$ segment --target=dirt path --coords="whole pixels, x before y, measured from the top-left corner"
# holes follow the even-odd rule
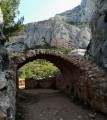
[[[17,116],[16,120],[107,120],[107,116],[105,116],[100,113],[96,113],[95,111],[86,109],[85,106],[81,105],[74,104],[65,94],[61,93],[60,93],[56,90],[55,90],[37,89],[35,90],[21,90],[20,93],[21,93],[19,103],[20,103],[19,110],[17,112]]]

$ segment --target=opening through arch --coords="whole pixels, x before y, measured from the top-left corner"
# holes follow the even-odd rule
[[[58,80],[61,75],[61,72],[60,71],[55,65],[50,62],[43,59],[38,59],[36,60],[35,60],[26,64],[18,70],[19,82],[18,84],[19,88],[23,89],[24,88],[28,89],[43,88],[47,88],[45,89],[52,88],[56,88],[55,82],[56,80],[56,76]]]
[[[39,59],[44,59],[49,61],[55,65],[60,71],[62,75],[62,80],[61,80],[59,88],[60,90],[70,94],[71,93],[71,89],[74,83],[73,82],[79,79],[79,77],[81,73],[81,71],[78,65],[75,64],[75,61],[76,59],[70,57],[70,59],[66,57],[68,56],[64,55],[66,56],[60,54],[60,55],[54,52],[54,51],[39,49],[41,50],[30,50],[26,52],[19,54],[16,56],[14,56],[13,60],[13,64],[16,72],[24,65],[29,62]],[[18,84],[18,79],[16,80],[17,82],[17,86]],[[69,60],[71,59],[71,61]],[[77,77],[78,75],[78,79]]]

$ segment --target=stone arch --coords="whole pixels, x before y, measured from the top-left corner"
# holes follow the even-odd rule
[[[50,61],[52,64],[53,62],[55,66],[61,71],[62,79],[63,80],[59,81],[61,83],[57,83],[60,90],[64,91],[65,92],[70,94],[71,90],[70,87],[71,89],[70,83],[71,85],[71,80],[73,85],[73,80],[74,82],[77,78],[78,77],[74,75],[74,74],[76,70],[76,75],[80,74],[81,71],[77,65],[76,65],[72,62],[69,61],[71,60],[67,58],[67,56],[57,54],[57,53],[54,52],[56,51],[51,51],[50,53],[50,50],[30,50],[30,51],[23,53],[19,53],[15,56],[13,58],[13,63],[14,63],[13,65],[16,71],[20,68],[27,63],[37,59],[44,59]],[[72,80],[71,79],[72,77]]]
[[[46,50],[38,49],[40,50],[31,50],[21,53],[16,53],[11,56],[12,60],[12,65],[15,71],[17,72],[17,70],[25,64],[31,61],[38,59],[44,59],[48,60],[53,63],[61,70],[63,79],[60,82],[58,87],[60,88],[58,89],[69,95],[71,95],[75,97],[80,98],[84,101],[87,101],[91,106],[97,110],[101,111],[107,114],[107,92],[106,94],[107,89],[107,85],[106,72],[102,70],[98,66],[83,58],[73,57],[75,56],[62,55],[58,54],[54,51]]]

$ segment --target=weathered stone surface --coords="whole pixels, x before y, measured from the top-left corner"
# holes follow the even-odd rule
[[[0,91],[0,107],[1,111],[5,113],[8,120],[15,120],[15,110],[16,82],[16,74],[15,72],[22,66],[28,62],[31,61],[38,59],[45,59],[50,61],[56,65],[61,71],[62,75],[58,78],[57,79],[56,87],[60,90],[73,97],[80,98],[84,101],[86,101],[94,108],[99,111],[101,111],[106,114],[107,114],[107,76],[106,72],[100,69],[99,67],[85,59],[84,58],[80,59],[77,57],[66,55],[59,55],[53,51],[47,50],[36,50],[25,51],[25,49],[25,48],[18,46],[20,47],[16,49],[15,53],[12,53],[10,57],[12,58],[12,70],[7,70],[1,71],[1,72],[3,76],[1,76],[1,81],[5,81],[4,82],[1,86]],[[78,48],[78,47],[82,48],[84,47],[83,43],[79,45],[80,40],[79,38],[83,39],[85,37],[90,34],[86,33],[88,32],[82,32],[80,29],[73,26],[69,26],[68,24],[63,23],[59,16],[54,17],[56,18],[52,18],[47,21],[43,21],[38,23],[34,23],[26,25],[26,28],[23,35],[21,36],[22,38],[17,40],[21,41],[30,49],[42,44],[43,43],[49,43],[54,46],[59,47],[68,47],[70,43],[73,47]],[[96,2],[96,7],[99,7],[93,16],[91,24],[92,34],[92,38],[91,42],[92,44],[91,49],[91,53],[93,57],[93,59],[99,61],[98,63],[105,67],[107,62],[106,59],[106,42],[107,38],[106,31],[107,33],[106,27],[107,29],[106,22],[106,17],[107,1],[105,0],[100,0],[92,1],[86,0],[90,2],[89,3],[94,5],[94,2]],[[86,6],[86,2],[87,1],[83,0],[83,6]],[[78,36],[80,32],[81,34],[83,37]],[[84,17],[83,22],[88,17]],[[18,52],[20,51],[24,51],[26,52],[19,53]],[[16,48],[11,46],[10,48],[15,49],[13,48]],[[65,40],[69,41],[67,42],[63,41]],[[78,8],[75,9],[78,11]],[[88,34],[85,36],[83,35]],[[26,38],[27,40],[24,39]],[[55,39],[50,39],[53,38]],[[104,41],[99,41],[102,40]],[[20,49],[19,51],[17,50]],[[98,53],[101,52],[100,54]]]
[[[6,77],[8,81],[7,94],[9,98],[9,106],[7,110],[8,110],[7,113],[8,114],[10,115],[8,115],[9,119],[10,119],[14,120],[15,118],[16,107],[15,109],[16,105],[16,80],[15,82],[16,78],[16,74],[15,71],[9,70],[7,71],[6,72]]]
[[[93,63],[85,59],[84,58],[80,59],[77,57],[66,55],[57,54],[54,50],[50,51],[50,49],[45,50],[41,49],[37,50],[37,49],[35,50],[31,50],[21,53],[15,54],[14,53],[12,57],[13,63],[13,67],[16,71],[17,70],[22,66],[29,61],[35,60],[38,59],[45,59],[50,61],[56,65],[60,70],[62,75],[61,77],[57,78],[56,86],[59,90],[64,92],[69,95],[77,98],[81,98],[83,101],[87,101],[91,106],[92,107],[99,111],[101,111],[107,114],[107,92],[106,94],[107,88],[107,76],[105,71],[104,71]]]
[[[20,36],[16,36],[12,37],[13,41],[16,43],[23,43],[27,48],[32,49],[37,48],[39,46],[50,45],[51,47],[64,48],[72,47],[75,48],[86,48],[89,42],[91,37],[90,30],[89,28],[83,28],[81,29],[72,25],[65,23],[67,22],[62,21],[60,17],[58,16],[53,17],[55,18],[51,18],[48,20],[35,23],[30,23],[26,25],[24,32]],[[12,49],[11,48],[15,51],[20,51],[24,51],[24,49],[21,50],[19,47],[19,50],[17,48],[17,46],[15,50],[14,44],[12,47],[12,45],[8,48]]]
[[[9,45],[7,48],[8,52],[11,53],[18,52],[22,52],[26,50],[27,49],[26,45],[23,45],[25,44],[18,42],[20,43],[14,43],[13,45]]]
[[[1,12],[1,8],[0,11],[0,120],[15,120],[15,105],[16,97],[15,99],[16,95],[16,88],[15,83],[16,85],[15,80],[16,79],[15,72],[11,70],[10,70],[9,66],[11,66],[11,65],[8,58],[9,58],[8,55],[7,50],[5,46],[6,39],[4,35],[3,34],[3,20],[2,16],[3,17]]]
[[[48,46],[60,48],[68,48],[70,47],[78,49],[85,49],[87,46],[91,38],[91,32],[89,28],[85,28],[85,27],[81,29],[75,25],[75,26],[68,24],[68,22],[74,23],[77,24],[85,23],[89,23],[90,19],[92,15],[95,10],[96,6],[95,4],[95,0],[82,0],[81,4],[72,10],[69,11],[69,10],[63,13],[59,14],[52,18],[51,18],[48,20],[32,23],[25,25],[25,28],[19,36],[14,36],[12,37],[14,44],[8,47],[9,51],[12,51],[10,50],[17,52],[23,51],[27,48],[28,49],[34,49],[36,48],[45,46],[46,47]]]
[[[6,120],[9,119],[14,120],[15,116],[15,104],[16,98],[15,100],[16,94],[16,87],[15,83],[16,84],[14,80],[15,78],[15,73],[12,71],[7,70],[4,72],[0,72],[0,87],[1,85],[0,92],[0,106],[1,110],[5,112],[6,116]]]
[[[0,120],[8,120],[6,118],[6,114],[2,111],[0,109]]]
[[[85,54],[86,50],[84,49],[76,49],[68,53],[68,55],[77,56],[82,56],[82,58]]]
[[[88,28],[79,29],[79,28],[66,23],[60,19],[60,18],[56,16],[57,17],[51,18],[48,20],[39,22],[31,23],[30,23],[25,26],[25,31],[24,29],[23,35],[15,37],[12,37],[14,42],[19,44],[17,45],[20,46],[21,46],[20,43],[25,45],[28,49],[32,49],[42,46],[48,46],[60,48],[70,48],[68,47],[77,48],[86,48],[89,42],[91,37],[90,33],[90,29]],[[17,48],[19,47],[14,47],[18,44],[14,45],[14,43],[12,47],[12,45],[8,48],[12,49],[10,48],[14,49],[14,51],[24,51],[24,48],[21,47],[18,49]],[[22,48],[22,50],[20,49]]]
[[[0,70],[0,90],[6,87],[7,87],[7,78],[6,80],[4,72],[1,72]]]
[[[92,58],[96,63],[105,68],[107,68],[107,53],[106,55],[107,47],[107,1],[105,0],[101,1],[101,0],[100,1],[96,1],[96,4],[97,8],[92,18],[90,25],[92,32],[92,38],[90,44],[91,42],[90,46],[91,44],[90,53]]]
[[[56,78],[54,77],[50,77],[48,78],[39,79],[27,78],[25,80],[25,89],[39,89],[37,88],[42,89],[54,89],[55,87],[55,82]]]
[[[86,23],[90,21],[92,15],[95,10],[96,6],[95,8],[95,1],[97,0],[82,0],[81,4],[75,8],[71,10],[68,10],[63,13],[56,15],[57,16],[58,16],[63,20],[67,22],[76,23]]]

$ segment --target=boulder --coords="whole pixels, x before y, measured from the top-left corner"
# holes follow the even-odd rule
[[[68,55],[77,56],[81,56],[82,58],[85,54],[86,50],[84,49],[76,49],[68,53]]]

